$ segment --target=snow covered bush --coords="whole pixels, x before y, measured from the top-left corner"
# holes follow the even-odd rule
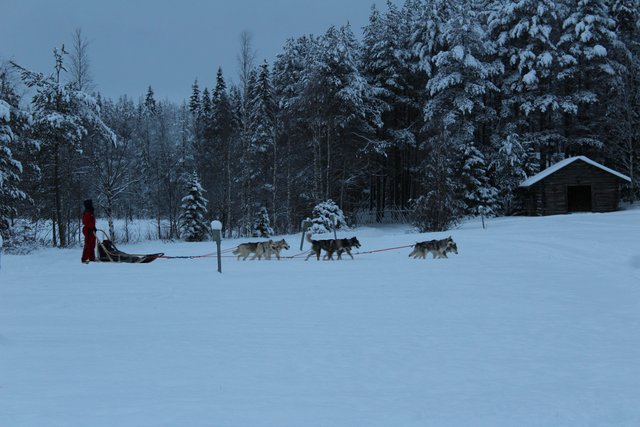
[[[436,191],[431,191],[425,195],[421,196],[412,202],[412,212],[413,225],[421,232],[445,231],[457,224],[460,218],[460,202],[456,201],[454,194],[450,192],[439,195]]]
[[[182,213],[180,217],[181,236],[187,241],[193,242],[206,240],[209,233],[209,229],[206,218],[208,200],[203,197],[204,191],[201,185],[197,173],[194,173],[187,189],[188,193],[182,200]]]
[[[48,244],[42,239],[37,239],[37,226],[28,220],[20,219],[14,221],[14,224],[6,230],[7,238],[4,243],[4,252],[16,255],[23,255],[28,254],[39,248],[46,246]]]
[[[258,213],[257,217],[253,225],[253,237],[262,237],[266,238],[271,237],[275,233],[270,225],[270,221],[268,212],[266,207],[262,207]]]
[[[333,230],[344,229],[348,228],[343,212],[333,200],[329,199],[315,206],[312,212],[313,217],[307,220],[312,223],[308,231],[314,234],[319,234],[328,233]]]

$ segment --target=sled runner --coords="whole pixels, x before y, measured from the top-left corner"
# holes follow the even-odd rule
[[[146,254],[143,255],[139,254],[130,254],[120,251],[110,240],[106,239],[98,243],[98,249],[99,261],[104,262],[138,263],[149,263],[164,255],[164,253]]]

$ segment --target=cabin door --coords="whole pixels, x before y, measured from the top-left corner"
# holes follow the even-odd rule
[[[576,186],[568,186],[567,189],[568,211],[571,212],[592,212],[592,194],[591,185],[578,185]]]

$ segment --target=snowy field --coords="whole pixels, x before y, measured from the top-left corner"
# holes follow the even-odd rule
[[[409,260],[409,248],[362,255],[338,262],[293,260],[244,262],[225,257],[222,276],[216,272],[215,259],[160,260],[144,265],[80,263],[80,250],[43,250],[27,256],[3,255],[0,276],[0,427],[161,427],[456,426],[640,426],[640,209],[607,214],[579,214],[549,217],[493,219],[485,231],[474,221],[450,233],[414,234],[406,227],[360,228],[344,236],[358,235],[365,251],[407,245],[420,240],[453,236],[460,251],[446,259]],[[213,244],[149,242],[120,248],[133,253],[164,252],[170,255],[192,255],[213,252]],[[285,255],[298,254],[300,235],[286,237],[292,247]],[[239,241],[223,241],[223,249],[236,246]]]

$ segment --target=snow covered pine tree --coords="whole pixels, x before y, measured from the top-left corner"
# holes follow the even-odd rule
[[[316,205],[312,211],[313,218],[309,220],[312,224],[308,231],[313,234],[319,234],[328,233],[333,230],[334,232],[339,229],[344,228],[348,228],[343,212],[333,200],[329,199]]]
[[[197,173],[193,173],[192,178],[187,188],[188,194],[182,198],[182,213],[180,217],[181,233],[182,237],[187,241],[193,242],[205,240],[209,231],[206,218],[208,200],[203,197],[204,190],[203,190]]]
[[[18,189],[18,185],[20,181],[19,175],[22,171],[22,166],[20,162],[14,159],[10,145],[14,140],[14,136],[10,126],[10,108],[9,104],[0,99],[0,233],[8,237],[8,229],[10,222],[10,218],[16,216],[15,202],[28,198],[23,192]]]
[[[253,225],[253,237],[262,237],[267,238],[273,236],[274,232],[270,224],[269,214],[267,208],[263,206],[260,210],[255,221]]]

